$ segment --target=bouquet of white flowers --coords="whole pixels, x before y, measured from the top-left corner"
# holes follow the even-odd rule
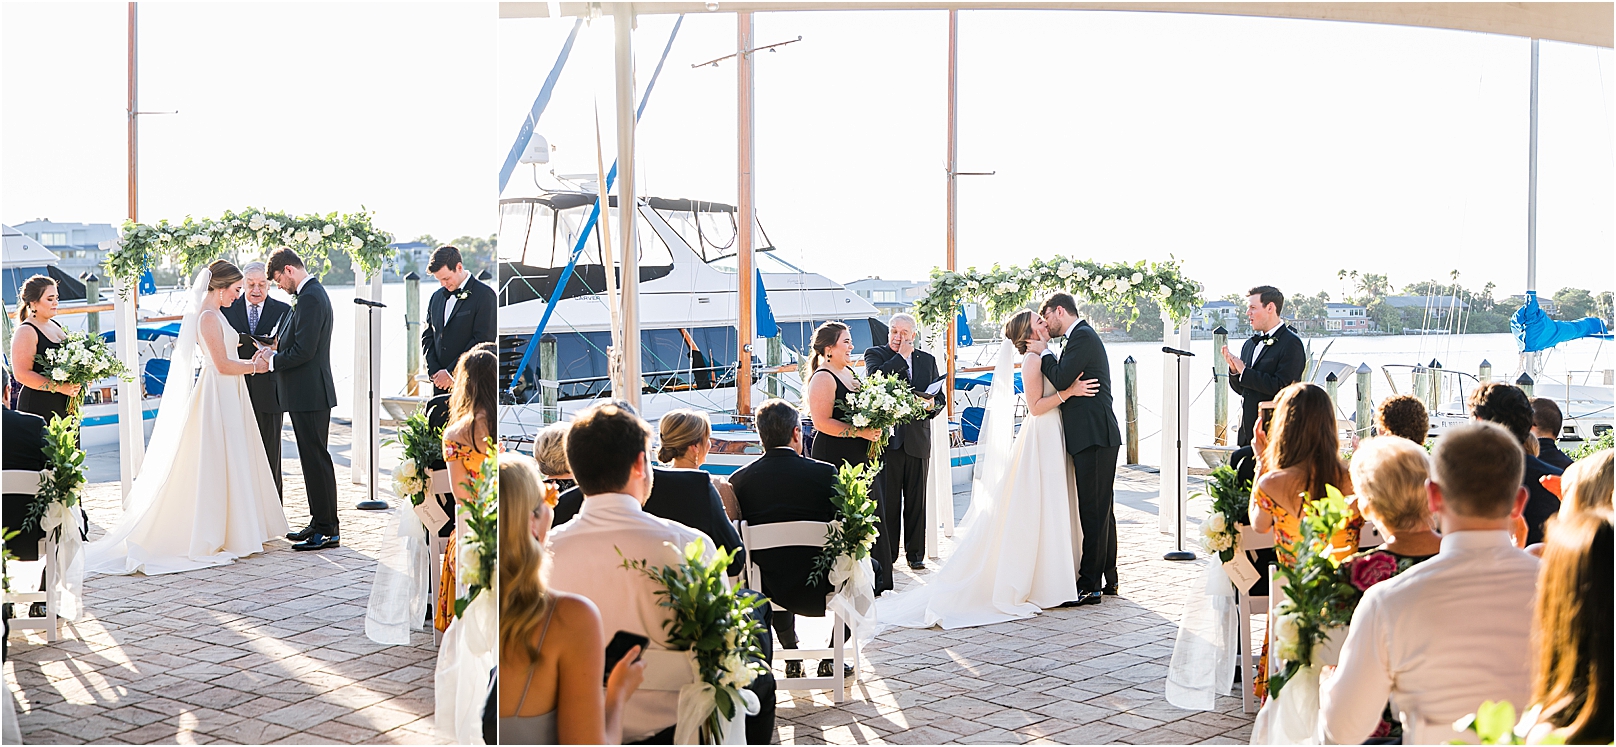
[[[480,472],[464,485],[471,494],[471,500],[465,504],[465,526],[457,548],[457,574],[467,587],[466,594],[455,600],[455,616],[460,616],[482,591],[493,587],[497,578],[495,572],[498,548],[498,481],[497,448],[489,438],[486,459],[481,465]]]
[[[680,565],[651,568],[646,560],[623,560],[623,567],[638,571],[662,586],[656,593],[661,597],[660,605],[674,611],[673,619],[667,622],[669,649],[693,651],[701,680],[713,687],[713,707],[701,728],[701,743],[712,744],[722,742],[724,723],[734,719],[746,696],[741,693],[761,671],[760,623],[750,612],[766,600],[760,596],[742,597],[727,585],[725,572],[737,554],[719,548],[712,563],[704,562],[705,544],[699,537],[682,549],[683,561]]]
[[[428,476],[432,463],[442,457],[442,428],[434,429],[430,427],[424,414],[418,412],[411,415],[400,424],[395,437],[386,440],[383,444],[400,444],[403,448],[403,457],[398,465],[392,470],[392,482],[395,495],[408,498],[414,506],[421,506],[426,498],[429,486]]]
[[[890,437],[889,428],[924,418],[930,414],[927,403],[912,391],[909,382],[897,376],[877,372],[869,375],[858,390],[851,393],[843,406],[839,402],[837,416],[857,428],[875,428],[882,431],[881,436],[871,444],[869,454],[872,459],[881,454]]]
[[[80,392],[69,400],[68,412],[75,413],[80,409],[85,395],[83,387],[107,377],[114,376],[126,380],[132,380],[132,375],[122,361],[117,358],[100,337],[78,332],[68,334],[60,346],[54,348],[43,354],[36,355],[35,362],[40,372],[56,384],[77,384],[81,386]]]
[[[1238,548],[1239,525],[1249,525],[1248,508],[1246,499],[1250,493],[1250,481],[1240,481],[1234,468],[1224,465],[1214,470],[1208,477],[1203,495],[1212,500],[1211,512],[1200,526],[1203,547],[1210,553],[1217,553],[1222,562],[1229,562]]]

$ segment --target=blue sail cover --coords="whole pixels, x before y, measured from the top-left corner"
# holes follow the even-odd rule
[[[968,320],[965,313],[964,305],[960,304],[956,320],[957,339],[956,344],[960,347],[969,347],[973,345],[974,341]]]
[[[1594,317],[1588,317],[1574,321],[1555,321],[1539,306],[1536,291],[1528,291],[1525,304],[1512,315],[1510,322],[1511,331],[1516,339],[1519,352],[1534,352],[1551,348],[1563,342],[1585,337],[1609,335],[1604,320]]]
[[[765,338],[773,338],[779,334],[779,329],[772,311],[760,271],[754,267],[755,288],[754,293],[754,336]]]

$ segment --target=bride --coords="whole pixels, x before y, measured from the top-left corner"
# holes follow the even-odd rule
[[[288,529],[269,467],[243,374],[264,372],[267,362],[241,360],[237,355],[236,334],[219,311],[240,296],[244,283],[242,271],[226,260],[217,260],[198,274],[174,348],[165,392],[142,469],[134,483],[120,520],[104,537],[85,546],[86,573],[171,573],[225,564],[262,550],[265,541],[283,535]],[[198,341],[203,355],[200,376],[190,376]]]
[[[1091,396],[1098,383],[1080,378],[1069,389],[1059,392],[1041,376],[1039,356],[1049,341],[1048,327],[1039,315],[1024,309],[1007,320],[984,416],[971,504],[958,533],[954,552],[925,585],[877,600],[877,619],[882,626],[962,628],[1025,618],[1076,599],[1081,532],[1075,511],[1075,476],[1065,448],[1058,405],[1067,396]],[[1015,432],[1014,354],[1021,354],[1021,372],[1028,403],[1028,416]]]

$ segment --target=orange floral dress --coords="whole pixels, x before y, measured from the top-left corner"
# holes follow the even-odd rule
[[[1290,513],[1285,507],[1272,500],[1258,487],[1253,485],[1253,500],[1273,517],[1274,549],[1280,563],[1288,566],[1294,564],[1295,558],[1290,549],[1303,538],[1301,517]],[[1355,515],[1344,529],[1331,538],[1332,554],[1342,560],[1357,552],[1360,532],[1363,520]],[[1265,635],[1259,667],[1253,678],[1253,690],[1259,700],[1266,699],[1268,691],[1268,639]],[[1269,620],[1273,620],[1273,614],[1270,610]]]
[[[435,607],[434,626],[438,631],[446,631],[454,617],[454,606],[457,595],[455,574],[457,555],[456,549],[458,530],[447,541],[443,559]],[[490,455],[489,451],[446,439],[442,442],[445,461],[458,463],[472,479],[480,478],[483,464]]]

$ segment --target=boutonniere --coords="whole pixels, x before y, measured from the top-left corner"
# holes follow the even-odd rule
[[[1273,345],[1275,341],[1272,336],[1268,336],[1261,340],[1261,344],[1265,346],[1269,346]]]
[[[455,298],[459,301],[464,301],[468,299],[470,294],[469,291],[470,290],[462,289],[453,294]]]

